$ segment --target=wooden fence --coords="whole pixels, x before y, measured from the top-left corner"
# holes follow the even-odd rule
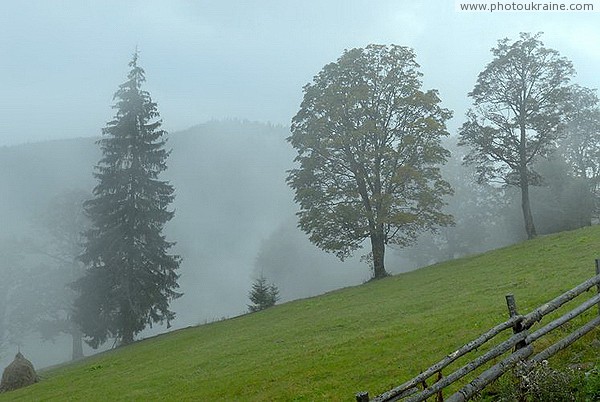
[[[356,402],[381,402],[396,401],[415,402],[424,401],[433,396],[437,402],[444,401],[442,390],[483,365],[506,354],[510,353],[446,399],[447,402],[458,402],[467,401],[484,389],[487,385],[497,379],[520,361],[541,362],[570,345],[600,324],[600,259],[596,259],[596,275],[570,290],[537,308],[528,314],[522,315],[518,313],[514,296],[510,294],[506,296],[506,300],[510,319],[495,326],[477,338],[464,345],[409,381],[371,399],[366,391],[356,394]],[[534,355],[534,342],[573,319],[594,306],[598,306],[599,314],[594,316],[584,324],[559,341]],[[443,377],[442,370],[461,357],[477,349],[501,333],[512,328],[513,335],[507,339],[448,375]],[[540,328],[532,332],[532,327],[546,316],[596,285],[596,294],[570,311]],[[426,381],[436,375],[435,382],[428,387]]]

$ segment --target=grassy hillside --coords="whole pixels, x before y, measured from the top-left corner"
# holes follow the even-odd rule
[[[491,326],[505,319],[504,294],[514,293],[521,312],[526,312],[593,275],[595,258],[600,257],[600,226],[541,238],[507,248],[426,268],[420,270],[313,298],[284,304],[265,311],[203,326],[177,331],[42,373],[44,381],[28,388],[0,396],[0,401],[15,400],[125,400],[129,401],[168,400],[308,401],[331,401],[352,400],[355,392],[366,389],[374,395],[402,382]],[[557,357],[564,362],[588,360],[594,355],[589,337],[567,353]]]

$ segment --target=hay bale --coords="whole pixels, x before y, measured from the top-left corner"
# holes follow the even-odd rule
[[[24,357],[19,351],[13,361],[4,370],[0,384],[0,392],[10,391],[30,385],[37,382],[39,379],[31,362]]]

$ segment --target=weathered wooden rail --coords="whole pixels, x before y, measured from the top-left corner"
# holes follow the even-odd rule
[[[394,388],[371,399],[366,391],[356,394],[356,402],[385,402],[394,401],[419,402],[435,396],[437,402],[444,401],[443,389],[456,382],[483,365],[510,352],[509,354],[487,369],[446,399],[447,402],[458,402],[467,401],[480,392],[489,384],[511,369],[519,361],[540,362],[547,359],[600,325],[600,259],[597,259],[595,276],[537,308],[528,314],[524,315],[519,314],[513,294],[505,296],[509,313],[509,319],[495,326],[477,338],[469,342],[410,380]],[[598,306],[599,313],[569,335],[534,355],[534,342],[577,317],[594,306]],[[500,334],[511,328],[514,334],[510,337],[446,376],[442,376],[442,370],[460,358],[477,349]],[[546,316],[595,286],[597,290],[596,294],[573,309],[533,332],[529,330]],[[426,381],[435,375],[437,380],[428,387]]]

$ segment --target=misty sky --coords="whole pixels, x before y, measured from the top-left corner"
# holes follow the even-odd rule
[[[452,132],[462,123],[469,102],[466,95],[472,88],[477,75],[491,59],[489,51],[501,37],[517,38],[520,31],[544,31],[543,42],[573,61],[578,74],[576,82],[594,88],[600,87],[600,13],[458,13],[453,0],[357,0],[149,1],[2,1],[0,9],[0,146],[51,139],[99,135],[101,129],[112,116],[112,96],[128,71],[127,64],[136,46],[141,50],[140,64],[146,69],[148,80],[146,88],[158,104],[166,130],[175,131],[212,119],[237,118],[288,125],[299,106],[303,87],[326,64],[336,60],[345,49],[365,46],[370,43],[407,45],[414,48],[424,76],[425,88],[439,88],[444,106],[454,110],[456,114],[449,127]],[[600,0],[593,1],[600,10]]]

